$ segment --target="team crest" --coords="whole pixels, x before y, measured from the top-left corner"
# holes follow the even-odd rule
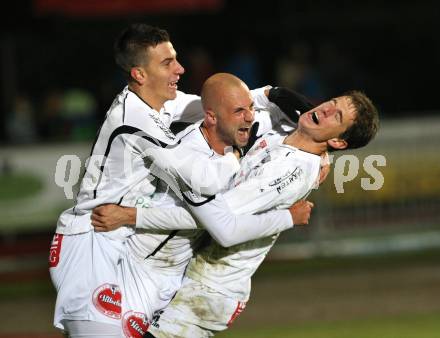
[[[93,303],[98,311],[111,318],[117,319],[121,319],[121,293],[118,285],[112,284],[103,284],[94,291],[93,296]]]
[[[147,331],[149,326],[149,322],[145,314],[139,312],[129,311],[124,314],[122,321],[123,330],[125,337],[130,338],[142,338]]]
[[[267,147],[267,143],[265,139],[261,140],[258,146],[258,148],[264,149],[263,148]]]

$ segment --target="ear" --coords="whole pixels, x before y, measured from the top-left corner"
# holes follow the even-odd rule
[[[347,148],[348,144],[345,140],[338,138],[331,138],[333,139],[329,139],[327,142],[328,145],[335,149],[341,150]]]
[[[211,125],[216,125],[217,121],[217,117],[215,112],[213,110],[209,109],[208,108],[205,112],[205,120],[207,124],[213,126]]]
[[[130,75],[133,80],[140,85],[144,84],[145,83],[147,74],[146,73],[142,67],[132,67],[130,71]]]

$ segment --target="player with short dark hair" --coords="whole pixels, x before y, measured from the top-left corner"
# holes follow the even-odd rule
[[[285,208],[295,202],[303,200],[313,189],[318,187],[321,156],[330,149],[341,150],[360,147],[368,144],[377,133],[379,120],[377,110],[365,94],[358,91],[353,91],[323,103],[300,116],[296,130],[285,137],[271,132],[258,140],[241,162],[241,168],[231,184],[232,189],[224,193],[224,199],[231,210],[236,213],[258,213],[277,208]],[[262,262],[277,238],[278,234],[231,247],[225,248],[213,242],[198,251],[188,266],[183,284],[169,305],[157,314],[145,337],[161,338],[208,337],[228,328],[245,307],[250,295],[251,277]],[[203,223],[217,222],[218,206],[214,201],[191,209]]]
[[[121,293],[115,266],[125,249],[124,239],[133,232],[126,228],[103,234],[94,232],[91,223],[91,214],[94,207],[108,203],[135,206],[136,187],[142,186],[142,195],[155,192],[155,185],[140,153],[146,149],[176,144],[175,135],[168,129],[172,121],[179,120],[194,122],[202,118],[202,114],[198,96],[185,94],[177,90],[177,84],[184,69],[177,60],[176,53],[166,31],[143,24],[134,24],[125,29],[115,42],[115,59],[127,75],[128,85],[115,98],[98,133],[74,207],[63,212],[59,218],[49,257],[51,278],[57,291],[54,321],[55,326],[68,332],[71,337],[120,337]]]

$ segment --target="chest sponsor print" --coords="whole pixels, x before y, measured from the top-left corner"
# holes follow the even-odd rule
[[[276,187],[276,191],[280,194],[287,187],[292,183],[302,177],[303,173],[302,169],[298,167],[297,167],[293,170],[294,171],[290,170],[282,176],[277,178],[271,182],[269,183],[269,187]]]

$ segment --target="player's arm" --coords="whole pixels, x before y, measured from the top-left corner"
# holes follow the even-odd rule
[[[164,105],[166,110],[172,114],[172,122],[181,122],[194,123],[204,118],[204,112],[202,107],[201,100],[200,96],[191,94],[187,94],[179,91],[178,90],[176,99],[168,101]]]
[[[92,224],[97,232],[104,232],[114,230],[122,226],[134,226],[137,228],[152,230],[188,230],[197,229],[197,225],[188,211],[181,207],[163,208],[144,208],[124,207],[114,204],[107,204],[94,208],[91,216]]]
[[[296,123],[300,114],[313,108],[313,104],[304,96],[294,91],[284,87],[275,87],[268,86],[256,89],[251,91],[254,101],[254,105],[256,109],[255,121],[260,123],[257,136],[259,136],[269,131],[283,119],[289,121],[292,125]]]
[[[208,155],[203,154],[186,144],[182,144],[169,148],[150,148],[143,154],[152,161],[150,169],[153,174],[168,183],[179,196],[181,194],[176,190],[180,189],[178,182],[180,180],[198,194],[203,195],[214,195],[225,188],[229,183],[234,174],[239,170],[240,165],[236,155],[231,151],[224,154],[226,155],[213,159],[207,159]]]
[[[266,237],[283,231],[292,228],[294,223],[292,213],[288,210],[277,210],[264,213],[257,215],[235,215],[231,210],[221,194],[217,194],[215,198],[203,204],[189,202],[188,206],[194,216],[204,229],[208,231],[213,238],[223,247],[227,247],[253,240]]]
[[[305,175],[317,174],[317,170],[313,173],[294,161],[287,161],[283,158],[284,166],[278,161],[272,161],[265,164],[264,175],[249,179],[222,195],[218,195],[213,201],[199,205],[195,203],[190,204],[191,211],[216,241],[223,246],[230,246],[251,240],[268,236],[291,228],[294,224],[299,225],[308,223],[313,203],[301,200],[313,186],[314,179],[307,179]],[[266,211],[276,207],[289,208],[285,210],[278,210],[255,215],[249,215]]]

